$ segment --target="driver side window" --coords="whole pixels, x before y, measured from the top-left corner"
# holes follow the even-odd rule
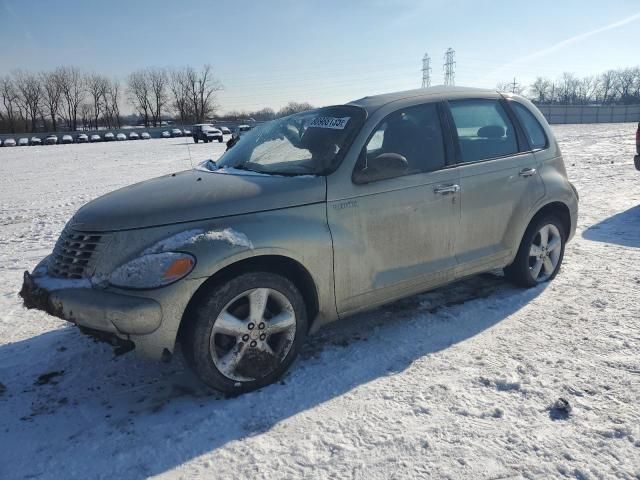
[[[445,164],[445,151],[437,104],[430,103],[404,108],[392,113],[383,119],[372,134],[362,153],[354,174],[354,181],[359,184],[383,179],[434,171],[443,168]]]

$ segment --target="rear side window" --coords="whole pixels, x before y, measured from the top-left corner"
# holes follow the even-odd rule
[[[384,154],[394,153],[401,155],[406,159],[408,167],[406,175],[434,171],[445,167],[445,151],[437,104],[431,103],[405,108],[392,113],[383,119],[377,127],[366,146],[366,159],[372,158]]]
[[[470,99],[466,100],[450,101],[450,107],[458,136],[463,162],[473,162],[515,154],[519,151],[515,130],[506,112],[498,100],[484,99]]]
[[[532,149],[545,149],[548,145],[547,138],[543,128],[533,114],[523,105],[516,102],[511,102],[510,104],[513,108],[518,119],[524,129],[530,145]]]

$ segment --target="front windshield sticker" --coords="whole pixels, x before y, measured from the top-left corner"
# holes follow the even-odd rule
[[[341,130],[345,128],[347,124],[351,117],[341,117],[341,118],[321,116],[315,118],[309,123],[308,127],[322,128],[335,129],[339,129]]]

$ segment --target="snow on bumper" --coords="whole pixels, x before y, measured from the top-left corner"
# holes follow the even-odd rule
[[[29,309],[38,309],[57,317],[91,329],[118,334],[142,335],[151,333],[159,327],[162,319],[162,308],[156,301],[151,299],[119,294],[91,288],[67,288],[51,290],[38,285],[31,274],[25,271],[22,289],[20,295],[24,301],[24,306]]]

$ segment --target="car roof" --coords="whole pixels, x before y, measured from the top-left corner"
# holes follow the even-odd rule
[[[360,99],[349,102],[348,104],[362,107],[370,113],[387,104],[396,101],[411,98],[418,98],[423,97],[429,100],[436,100],[445,99],[457,94],[465,94],[471,96],[480,96],[490,94],[495,95],[496,90],[465,87],[449,86],[439,85],[434,87],[423,88],[364,97]]]

